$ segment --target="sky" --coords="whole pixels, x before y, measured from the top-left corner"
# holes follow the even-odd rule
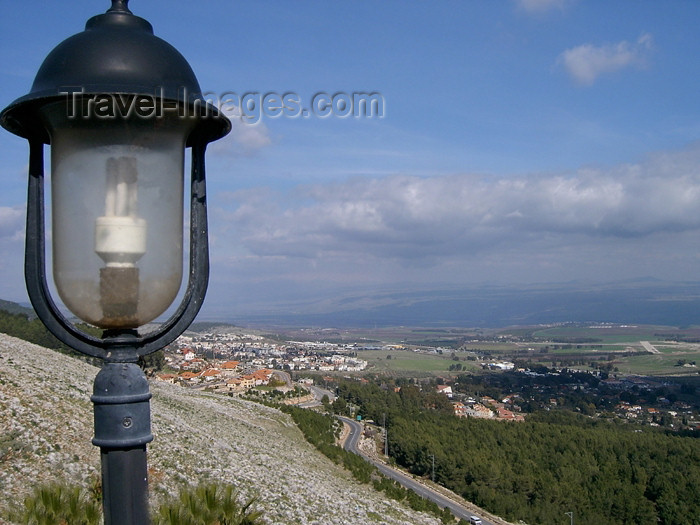
[[[667,280],[700,280],[700,60],[700,2],[640,0],[364,1],[319,1],[131,0],[130,10],[152,23],[156,34],[173,45],[189,60],[203,90],[225,106],[234,123],[231,134],[208,148],[207,179],[212,264],[210,286],[202,316],[274,309],[280,305],[370,290],[566,282],[573,280],[597,282],[643,277]],[[0,0],[0,108],[28,92],[42,60],[57,43],[83,29],[86,19],[109,8],[107,0],[37,1]],[[26,141],[1,130],[0,147],[0,299],[26,302],[22,273],[28,147]],[[370,115],[344,105],[357,94],[372,94],[379,101]],[[274,111],[284,95],[293,97],[292,112]],[[234,108],[232,92],[249,104],[243,109]]]

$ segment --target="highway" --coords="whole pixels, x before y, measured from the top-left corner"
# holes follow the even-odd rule
[[[363,429],[363,425],[351,419],[343,417],[338,417],[350,427],[350,432],[344,444],[344,448],[349,451],[361,456],[376,467],[382,474],[396,481],[406,488],[412,490],[421,496],[436,503],[441,508],[448,507],[453,514],[458,518],[463,519],[469,522],[469,518],[473,515],[478,515],[481,519],[483,525],[499,525],[484,518],[480,515],[460,504],[412,478],[411,476],[391,467],[364,454],[359,450],[358,445]]]

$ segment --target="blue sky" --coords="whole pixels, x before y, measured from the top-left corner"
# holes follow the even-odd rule
[[[130,10],[152,22],[156,34],[171,43],[189,60],[204,90],[213,93],[295,93],[306,107],[317,93],[379,92],[384,99],[383,117],[263,117],[255,125],[236,119],[232,135],[209,148],[208,179],[212,251],[212,279],[204,313],[263,311],[301,300],[372,289],[589,280],[595,282],[646,276],[672,280],[698,280],[700,273],[700,99],[696,91],[700,76],[700,3],[693,1],[604,1],[562,0],[326,2],[131,0]],[[109,8],[108,1],[80,0],[61,2],[0,0],[0,104],[2,108],[28,91],[42,59],[59,41],[82,30],[86,19]],[[24,141],[5,132],[0,135],[0,298],[23,301],[22,264],[27,147]]]

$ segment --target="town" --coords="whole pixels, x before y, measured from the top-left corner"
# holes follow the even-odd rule
[[[166,349],[164,359],[165,367],[174,373],[158,373],[156,379],[192,386],[205,386],[212,390],[238,393],[269,384],[275,371],[362,372],[367,366],[367,362],[354,356],[355,352],[352,348],[326,343],[301,342],[271,343],[259,335],[230,333],[223,332],[181,336]],[[285,379],[281,379],[282,386],[290,382]]]
[[[407,381],[425,391],[433,391],[444,395],[452,405],[455,416],[520,422],[530,413],[560,409],[573,411],[592,417],[622,420],[674,430],[700,430],[700,407],[693,384],[675,382],[671,379],[614,373],[612,364],[592,362],[586,366],[545,365],[525,360],[516,354],[511,361],[481,350],[456,352],[448,347],[355,341],[333,342],[264,336],[254,331],[221,329],[201,332],[188,332],[166,348],[161,369],[155,379],[225,394],[244,394],[261,386],[288,392],[296,387],[305,394],[294,398],[299,403],[308,401],[308,386],[318,384],[333,392],[340,381],[375,382],[385,388],[400,389]],[[444,371],[427,376],[416,371],[415,377],[405,376],[400,379],[381,373],[376,360],[369,360],[379,352],[386,352],[385,360],[413,354],[435,359],[442,363]],[[501,344],[505,337],[497,335],[494,339]],[[481,347],[488,341],[480,340]]]

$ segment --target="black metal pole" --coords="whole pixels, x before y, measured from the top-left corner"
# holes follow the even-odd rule
[[[150,401],[151,395],[145,375],[136,363],[137,357],[135,350],[111,352],[95,379],[93,393],[95,436],[92,443],[100,447],[101,455],[104,525],[149,525],[147,463],[146,444],[153,440],[150,423]]]
[[[101,465],[102,473],[104,525],[145,525],[149,523],[148,493],[146,445],[123,450],[101,448]]]

